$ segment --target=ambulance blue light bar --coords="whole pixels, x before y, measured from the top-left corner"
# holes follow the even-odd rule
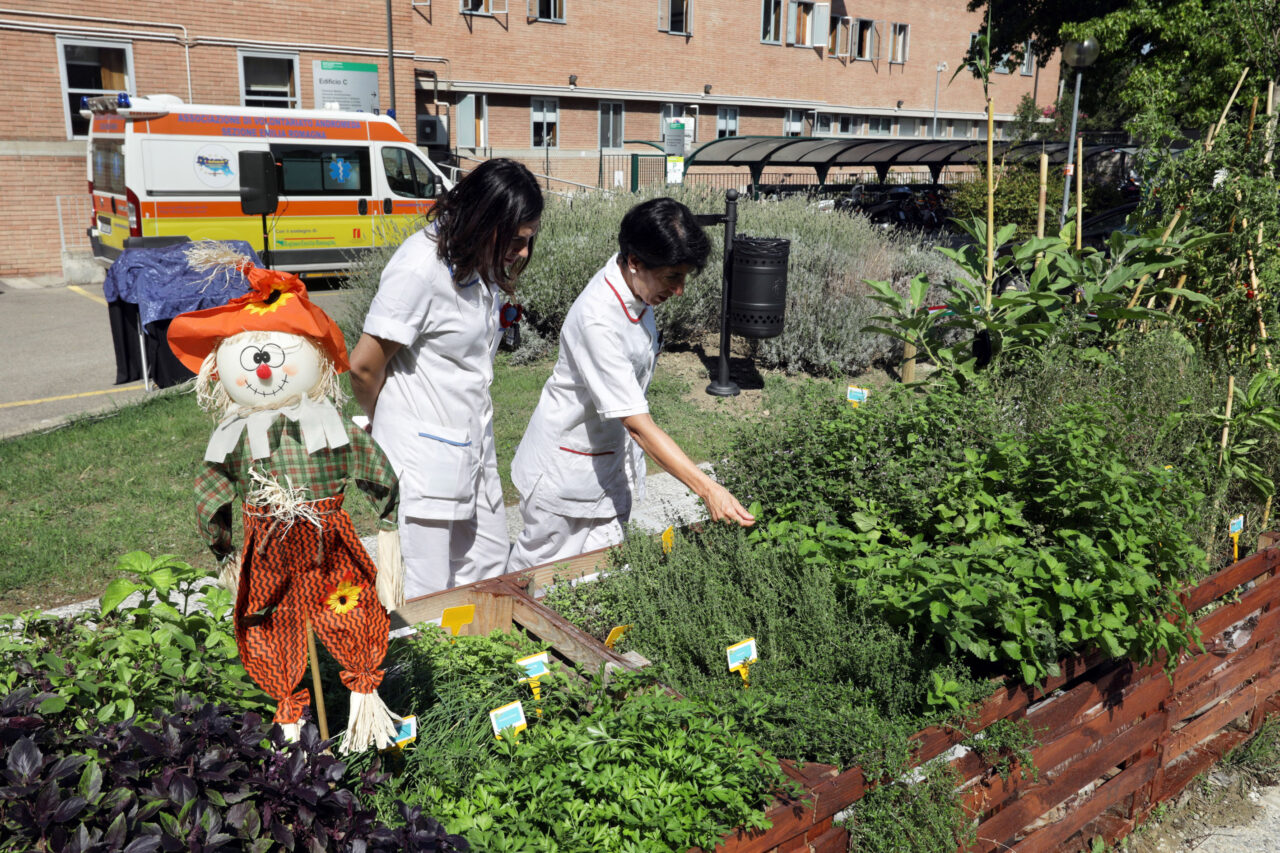
[[[117,97],[116,101],[118,107],[129,108],[131,104],[129,96],[126,92],[120,92]]]

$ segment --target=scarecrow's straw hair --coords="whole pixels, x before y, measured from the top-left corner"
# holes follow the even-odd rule
[[[309,339],[302,336],[297,336],[315,351],[321,366],[321,378],[312,389],[294,395],[280,402],[254,407],[241,406],[231,399],[218,377],[216,367],[216,354],[223,345],[246,343],[258,343],[268,340],[272,332],[258,331],[246,331],[221,340],[205,358],[197,375],[195,386],[198,404],[202,410],[213,414],[220,420],[233,411],[242,414],[283,407],[297,402],[305,392],[312,399],[318,401],[328,397],[340,410],[346,400],[335,367],[322,348]]]
[[[206,275],[199,282],[201,291],[220,276],[227,276],[231,272],[252,264],[251,259],[226,243],[212,240],[202,240],[194,243],[184,253],[189,269],[196,271],[206,271]]]

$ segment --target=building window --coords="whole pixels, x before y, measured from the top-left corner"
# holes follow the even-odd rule
[[[717,138],[733,137],[738,135],[739,117],[739,111],[737,107],[717,107]]]
[[[893,121],[891,117],[887,116],[869,116],[867,120],[867,134],[877,136],[886,136],[891,134]]]
[[[892,27],[891,36],[890,59],[891,63],[901,64],[906,62],[908,57],[909,35],[909,25],[902,23],[894,23]]]
[[[862,120],[859,116],[847,115],[840,115],[835,125],[837,134],[843,136],[851,136],[857,134]]]
[[[68,138],[85,137],[89,131],[89,120],[79,115],[81,98],[116,94],[123,92],[134,93],[131,72],[132,65],[131,46],[126,43],[120,43],[58,39],[58,45],[66,115]]]
[[[624,133],[624,111],[622,102],[600,101],[599,106],[599,148],[604,149],[619,149],[623,147]]]
[[[241,78],[241,105],[252,107],[285,108],[296,108],[300,106],[298,88],[298,58],[296,54],[291,55],[256,53],[241,51],[239,55]]]
[[[668,122],[683,120],[685,126],[684,130],[686,142],[691,143],[697,143],[697,124],[696,117],[686,114],[686,109],[684,105],[675,103],[664,103],[661,109],[660,120],[659,141],[665,141]]]
[[[1024,76],[1030,76],[1034,75],[1035,56],[1032,50],[1032,42],[1028,41],[1024,46],[1024,54],[1022,63],[1020,69],[1020,73]]]
[[[531,98],[532,147],[537,148],[553,148],[558,147],[558,99],[550,98]]]
[[[804,121],[804,111],[800,109],[787,109],[784,114],[783,135],[790,137],[798,137],[803,135]]]
[[[857,19],[856,24],[856,35],[854,43],[854,57],[859,60],[875,60],[879,58],[879,28],[874,20],[867,19]]]
[[[830,12],[830,3],[818,3],[813,0],[788,0],[787,43],[798,47],[815,47],[824,45],[828,37]]]
[[[898,122],[898,135],[901,137],[914,137],[919,135],[920,121],[918,118],[910,117],[901,117]]]
[[[565,0],[527,0],[527,18],[531,20],[563,23],[565,21],[564,6]]]
[[[830,20],[827,47],[828,54],[838,57],[846,57],[850,55],[852,39],[851,33],[852,29],[852,18],[833,15]]]
[[[680,35],[690,35],[692,31],[691,24],[692,0],[659,0],[659,30]]]
[[[468,94],[457,102],[455,125],[456,125],[456,145],[461,148],[478,149],[487,146],[486,95]]]
[[[782,38],[782,22],[783,0],[762,0],[762,30],[761,41],[770,44],[781,44]]]
[[[827,113],[817,113],[815,116],[813,132],[813,136],[829,136],[832,132],[832,115]]]
[[[460,13],[472,15],[484,15],[488,16],[508,13],[507,0],[460,0]]]
[[[967,120],[958,120],[952,119],[947,121],[947,126],[949,134],[952,138],[963,139],[967,139],[971,138],[972,130],[972,123]]]

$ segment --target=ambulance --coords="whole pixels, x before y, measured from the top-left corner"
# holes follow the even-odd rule
[[[277,269],[315,274],[347,270],[374,247],[395,243],[425,223],[438,196],[452,187],[452,181],[407,138],[392,118],[368,113],[327,110],[298,110],[186,104],[171,94],[139,98],[123,94],[82,99],[81,113],[90,119],[88,178],[93,211],[89,234],[95,258],[108,265],[127,247],[164,244],[178,238],[247,241]],[[270,152],[280,199],[275,212],[264,217],[243,214],[240,199],[239,153],[245,151]]]

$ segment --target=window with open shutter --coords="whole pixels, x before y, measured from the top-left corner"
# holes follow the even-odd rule
[[[907,62],[909,42],[909,25],[902,23],[893,23],[891,32],[890,63],[901,64]]]
[[[837,57],[846,58],[850,56],[852,37],[851,33],[852,25],[852,19],[844,16],[832,16],[830,20],[827,49],[830,54]]]
[[[691,21],[693,0],[659,0],[659,29],[673,34],[688,35],[692,34]]]
[[[857,19],[856,24],[856,30],[854,40],[854,58],[861,60],[874,60],[875,30],[874,21],[867,19]]]
[[[527,6],[527,19],[531,21],[542,21],[562,23],[565,21],[564,0],[526,0]]]

